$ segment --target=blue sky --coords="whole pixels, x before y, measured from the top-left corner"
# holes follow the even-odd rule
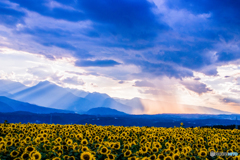
[[[240,113],[240,102],[239,98],[240,90],[240,72],[239,68],[240,50],[240,1],[232,0],[227,1],[207,0],[192,1],[186,0],[120,0],[116,1],[108,0],[95,1],[91,0],[54,0],[2,0],[0,4],[0,78],[17,81],[29,86],[33,85],[43,80],[48,80],[62,86],[81,89],[85,91],[106,93],[113,97],[125,98],[129,99],[135,97],[179,103],[205,106]]]

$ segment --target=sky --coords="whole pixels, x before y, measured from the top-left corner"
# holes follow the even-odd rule
[[[221,1],[217,0],[208,1],[204,0],[193,1],[185,0],[103,0],[99,1],[83,0],[1,0],[0,9],[0,78],[20,82],[30,87],[41,81],[48,80],[60,86],[80,89],[85,91],[105,93],[112,97],[130,99],[136,97],[146,99],[173,102],[177,104],[199,105],[233,112],[240,113],[240,7],[240,0]]]

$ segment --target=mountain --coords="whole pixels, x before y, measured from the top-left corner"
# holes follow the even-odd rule
[[[127,106],[131,106],[132,110],[132,113],[137,114],[144,114],[144,105],[142,103],[140,98],[136,98],[135,96],[135,98],[128,100],[130,99],[126,99],[114,98],[114,100],[118,102]]]
[[[75,89],[65,88],[68,92],[70,92],[76,96],[84,98],[90,93],[82,90]]]
[[[85,98],[79,97],[70,92],[66,89],[47,81],[43,81],[32,87],[30,87],[22,91],[15,93],[11,98],[21,101],[46,107],[58,109],[70,110],[79,113],[83,113],[87,111],[92,108],[100,107],[104,107],[116,109],[123,111],[124,111],[131,107],[129,107],[117,102],[106,94],[97,93],[97,92],[90,93],[89,92]]]
[[[122,104],[116,101],[112,98],[107,98],[107,100],[106,98],[101,106],[103,107],[107,107],[112,109],[116,109],[116,110],[124,112],[130,114],[132,113],[133,108],[129,106]]]
[[[35,105],[23,102],[18,101],[2,96],[0,96],[0,112],[4,112],[23,111],[35,113],[42,113],[40,114],[47,113],[56,113],[54,112],[61,113],[75,113],[72,111],[64,110],[48,108]]]
[[[6,95],[10,96],[8,95],[13,94],[17,92],[18,92],[27,88],[26,86],[18,82],[13,82],[15,81],[1,79],[0,82],[0,95]]]
[[[102,115],[106,116],[107,115],[116,116],[127,115],[126,113],[118,111],[119,110],[103,107],[99,107],[97,108],[93,108],[86,112],[85,114],[92,115]]]
[[[106,99],[109,98],[110,98],[107,94],[103,94],[96,92],[92,92],[94,93],[89,93],[85,98],[93,102],[92,104],[94,108],[99,107],[101,107]]]
[[[14,109],[5,103],[1,102],[0,103],[0,112],[14,112]]]
[[[0,96],[1,95],[20,101],[26,102],[40,106],[58,109],[66,110],[70,110],[79,113],[84,113],[93,108],[102,107],[114,109],[129,114],[149,114],[172,113],[182,113],[195,114],[193,113],[202,114],[229,114],[229,112],[222,111],[208,107],[197,106],[191,105],[179,104],[171,102],[155,101],[145,99],[137,98],[129,99],[131,100],[126,99],[112,98],[106,94],[96,92],[90,93],[83,91],[75,89],[63,88],[53,83],[47,81],[43,81],[34,86],[25,89],[13,94],[5,91],[0,92]],[[13,83],[17,86],[16,82]]]
[[[54,84],[47,81],[43,81],[32,87],[30,87],[13,95],[13,98],[17,100],[27,102],[38,105],[46,107],[54,108],[59,109],[65,109],[69,110],[70,109],[77,112],[80,112],[89,110],[89,106],[91,109],[91,102],[84,98],[78,97],[73,94],[65,89],[59,86]]]

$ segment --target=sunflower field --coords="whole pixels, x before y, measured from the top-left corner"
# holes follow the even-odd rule
[[[234,157],[228,156],[219,156],[211,157],[209,153],[212,151],[219,152],[240,152],[240,143],[239,130],[236,129],[232,130],[205,128],[190,128],[176,127],[172,128],[142,127],[104,126],[100,126],[88,124],[82,125],[38,124],[23,124],[19,123],[15,124],[9,123],[0,123],[0,160],[48,160],[115,160],[176,160],[180,159],[184,160],[217,159],[240,159],[239,156]]]

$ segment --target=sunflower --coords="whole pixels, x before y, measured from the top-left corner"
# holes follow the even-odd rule
[[[113,149],[119,150],[120,148],[120,142],[116,142],[113,147],[115,148]]]
[[[31,146],[29,146],[25,148],[25,152],[31,152],[35,150],[35,148]]]
[[[180,160],[180,158],[179,154],[174,154],[172,157],[173,160]]]
[[[67,140],[66,144],[67,142],[67,145],[72,145],[73,143],[72,139],[68,139],[70,140]]]
[[[88,141],[85,139],[84,138],[81,142],[82,145],[88,145]]]
[[[69,156],[68,155],[64,155],[63,158],[64,160],[68,160]]]
[[[69,155],[68,160],[75,160],[75,157],[74,156],[70,156]]]
[[[124,153],[124,157],[128,157],[131,156],[132,152],[131,150],[126,150]]]
[[[18,156],[19,152],[14,150],[10,153],[10,156],[14,158]]]
[[[61,160],[61,158],[57,157],[56,157],[51,160]]]
[[[102,147],[100,151],[101,154],[107,154],[108,152],[108,148],[106,147]]]
[[[68,146],[64,145],[63,144],[62,148],[65,152],[66,151],[68,150]]]
[[[29,158],[29,154],[26,152],[24,152],[21,156],[22,159],[28,159]]]
[[[171,156],[168,156],[163,159],[165,160],[172,160]]]
[[[158,159],[161,160],[163,160],[165,157],[162,153],[158,155]]]
[[[9,140],[11,141],[7,141],[6,146],[11,147],[13,145],[13,141]]]
[[[192,158],[191,156],[191,160],[195,160],[197,159],[193,156]]]
[[[35,160],[41,160],[41,158],[42,156],[40,152],[36,152],[32,154],[32,156],[34,159]]]
[[[144,147],[141,148],[140,151],[143,155],[144,154],[148,152],[148,148],[144,146]]]
[[[89,150],[90,149],[86,146],[83,146],[81,149],[82,152],[85,152]]]
[[[58,149],[57,154],[59,157],[63,154],[63,150],[59,150]]]
[[[108,154],[107,156],[109,160],[114,160],[115,159],[115,155],[111,154]]]
[[[201,150],[198,154],[199,156],[203,158],[207,156],[207,152],[203,150]]]
[[[152,150],[153,153],[157,153],[159,150],[157,147],[153,147]]]
[[[152,155],[148,158],[151,160],[156,160],[157,158],[157,156],[156,155]]]
[[[92,155],[90,152],[83,152],[80,157],[81,160],[91,160],[93,156]]]

